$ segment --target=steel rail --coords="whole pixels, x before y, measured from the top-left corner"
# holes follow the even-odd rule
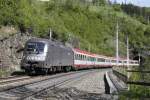
[[[31,79],[33,77],[25,76],[20,77],[22,76],[18,77],[9,78],[1,80],[0,81],[0,85],[8,84],[16,82],[19,82],[24,80]]]
[[[83,72],[86,72],[84,71],[78,71],[76,72],[72,72],[66,73],[56,74],[55,76],[51,75],[53,76],[44,76],[44,79],[42,76],[42,79],[35,80],[21,85],[10,87],[9,87],[5,89],[5,88],[1,90],[0,91],[1,92],[8,93],[8,92],[13,90],[14,88],[14,90],[17,89],[15,90],[22,88],[26,87],[24,86],[32,85],[36,83],[40,83],[39,84],[44,81],[51,80],[51,79],[60,78],[68,75],[75,74]],[[27,92],[24,93],[27,94]],[[7,96],[8,98],[10,97],[8,96]],[[18,99],[21,100],[23,99]],[[88,69],[88,71],[89,71],[89,70]],[[91,71],[91,70],[90,69],[90,71]],[[31,94],[31,93],[30,92],[30,94]]]
[[[25,99],[29,100],[27,99],[43,93],[44,91],[53,89],[55,86],[55,88],[61,86],[65,84],[73,81],[74,80],[87,75],[88,74],[90,74],[88,73],[90,72],[91,74],[91,71],[89,71],[89,72],[88,72],[83,74],[84,75],[81,75],[77,77],[67,79],[56,84],[48,87],[44,88],[43,89],[36,92],[34,92],[28,95],[22,96],[24,97],[19,98],[19,100],[27,100]],[[79,73],[83,73],[82,72],[78,72],[76,73],[72,73],[68,75],[70,75]],[[60,76],[62,77],[66,76],[65,74],[64,76]],[[94,72],[96,71],[92,71],[92,72]],[[59,76],[58,78],[60,78]]]
[[[8,76],[8,77],[1,77],[0,80],[4,80],[4,79],[10,79],[18,76]],[[18,77],[19,77],[19,76]]]

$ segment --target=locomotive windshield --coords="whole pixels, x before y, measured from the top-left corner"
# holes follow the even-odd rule
[[[27,51],[31,53],[43,53],[44,51],[45,44],[41,42],[31,42],[27,44]]]

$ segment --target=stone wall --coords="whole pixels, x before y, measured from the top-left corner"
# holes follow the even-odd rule
[[[0,39],[0,66],[1,70],[9,69],[10,71],[10,69],[13,70],[19,70],[20,66],[20,64],[19,66],[21,60],[24,47],[25,42],[29,39],[30,39],[31,36],[27,35],[28,34],[16,33],[18,34],[14,34],[10,36],[3,38]]]

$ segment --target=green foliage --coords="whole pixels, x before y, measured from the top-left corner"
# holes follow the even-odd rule
[[[64,42],[68,40],[69,33],[71,33],[72,38],[77,36],[80,42],[80,48],[82,49],[89,50],[93,52],[107,55],[114,56],[115,54],[115,42],[116,24],[117,20],[119,22],[119,26],[120,32],[119,31],[120,44],[119,46],[120,50],[120,54],[121,56],[126,55],[126,45],[125,40],[126,34],[129,34],[130,38],[130,43],[132,47],[137,48],[141,47],[145,44],[148,44],[148,39],[145,40],[146,37],[149,31],[147,28],[145,32],[145,26],[140,22],[135,19],[132,18],[122,12],[121,9],[120,5],[115,5],[112,7],[108,6],[106,1],[104,0],[94,0],[95,4],[89,4],[84,2],[84,3],[79,0],[62,0],[64,1],[56,0],[51,0],[48,2],[42,2],[35,0],[1,0],[0,3],[0,24],[3,25],[14,25],[14,26],[19,28],[21,32],[29,32],[37,36],[42,37],[46,37],[50,28],[55,32],[54,37]]]
[[[145,36],[150,37],[150,26],[148,26],[145,31],[144,34]]]
[[[17,23],[16,20],[17,22],[16,16],[14,12],[17,10],[17,6],[18,6],[16,2],[18,1],[16,0],[0,0],[0,24],[5,25],[11,25],[11,24],[15,25]]]

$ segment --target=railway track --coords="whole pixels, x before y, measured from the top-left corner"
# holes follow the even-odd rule
[[[49,76],[45,79],[38,81],[28,84],[25,84],[21,86],[17,86],[13,88],[0,92],[0,100],[10,100],[10,98],[14,100],[29,100],[34,97],[34,96],[39,95],[48,89],[53,89],[54,87],[58,87],[69,82],[71,82],[71,81],[84,76],[92,72],[95,72],[95,70],[90,71],[88,70],[89,71],[85,71],[73,72],[65,73]]]
[[[28,76],[13,76],[15,77],[11,77],[0,79],[0,85],[4,85],[9,84],[14,82],[18,82],[32,78]]]
[[[10,76],[8,77],[4,77],[0,78],[0,80],[9,79],[16,77],[18,76]]]

